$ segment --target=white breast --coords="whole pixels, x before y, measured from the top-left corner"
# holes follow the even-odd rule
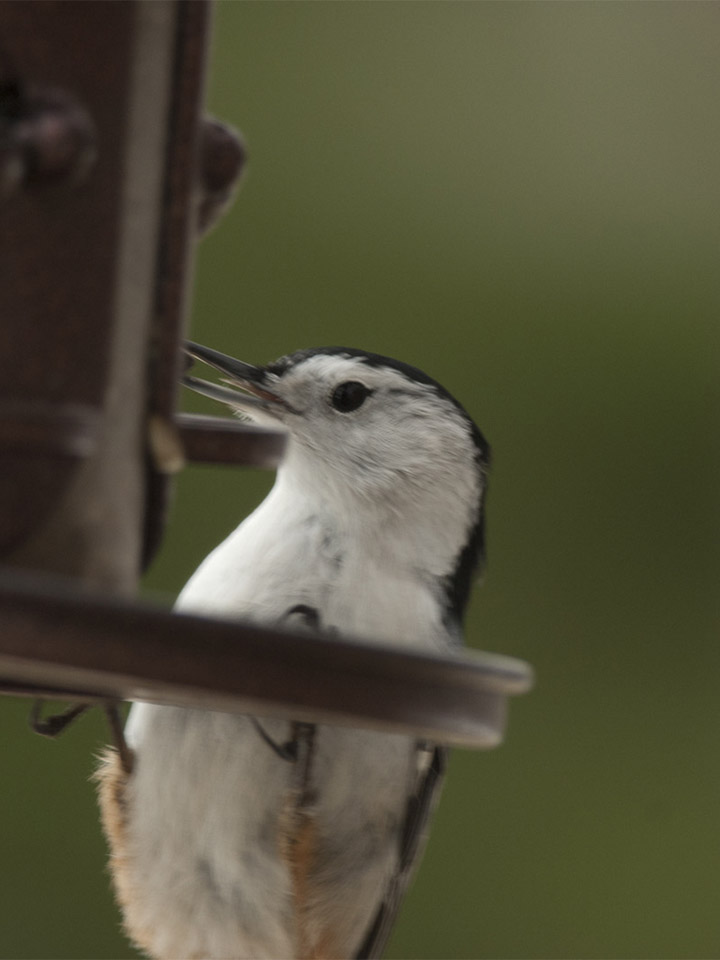
[[[305,604],[318,610],[322,628],[366,640],[376,640],[428,649],[442,649],[449,641],[442,619],[442,607],[432,585],[419,573],[412,556],[399,555],[396,538],[383,539],[382,530],[371,529],[349,517],[339,522],[309,499],[304,500],[279,481],[264,502],[203,562],[182,591],[176,605],[179,610],[226,616],[235,615],[265,623],[277,622],[293,605]]]
[[[281,804],[289,785],[290,765],[276,756],[245,717],[143,705],[133,706],[127,728],[128,740],[138,753],[137,771],[131,782],[129,835],[145,922],[154,924],[158,956],[251,957],[291,957],[295,949],[287,870],[278,857],[276,827]],[[318,610],[322,628],[354,636],[432,648],[447,642],[436,597],[408,569],[395,567],[389,554],[360,536],[322,519],[312,503],[291,502],[279,485],[255,512],[203,562],[180,596],[177,609],[276,623],[290,607],[304,603]],[[408,738],[366,731],[318,727],[315,767],[318,821],[323,839],[335,851],[327,871],[325,899],[319,894],[317,908],[324,923],[330,923],[349,952],[356,949],[380,901],[397,857],[397,835],[414,770],[414,742]],[[263,720],[264,727],[279,743],[287,738],[289,727],[284,721]]]

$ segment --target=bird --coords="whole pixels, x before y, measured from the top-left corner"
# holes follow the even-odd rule
[[[158,960],[186,958],[299,960],[380,957],[423,847],[445,774],[447,748],[405,734],[237,715],[141,702],[132,705],[125,731],[131,765],[110,747],[98,771],[101,816],[111,853],[111,871],[127,934],[139,948]],[[301,350],[259,367],[193,342],[185,352],[223,374],[221,384],[185,375],[185,385],[224,404],[243,419],[287,432],[287,449],[270,493],[200,565],[177,598],[178,611],[323,633],[341,643],[345,637],[401,646],[412,651],[449,654],[463,642],[463,619],[471,589],[485,564],[485,506],[491,447],[464,407],[439,383],[412,365],[360,349],[333,346]]]

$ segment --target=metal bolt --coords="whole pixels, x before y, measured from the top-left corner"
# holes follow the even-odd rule
[[[234,191],[244,171],[247,157],[245,145],[241,135],[234,129],[212,118],[206,118],[202,123],[200,149],[200,183],[201,193],[198,217],[198,225],[201,232],[205,232],[211,228],[223,214],[231,203]]]
[[[58,89],[26,90],[17,82],[5,79],[0,82],[0,198],[5,198],[24,186],[29,188],[41,185],[75,184],[88,173],[96,157],[94,124],[87,111],[69,94]]]

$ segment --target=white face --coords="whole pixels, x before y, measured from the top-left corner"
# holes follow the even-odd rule
[[[280,420],[290,433],[291,441],[288,466],[311,474],[314,482],[322,484],[325,478],[335,488],[346,486],[352,494],[401,500],[412,492],[419,497],[440,482],[448,499],[469,497],[476,505],[480,492],[476,449],[469,422],[449,399],[439,395],[431,385],[420,383],[389,367],[372,366],[352,357],[317,354],[296,364],[281,375],[269,373],[264,385],[284,401],[289,409],[274,404],[268,412],[253,407],[246,412],[252,419],[270,425]]]
[[[251,408],[252,418],[269,424],[280,420],[290,433],[288,452],[278,474],[278,484],[315,502],[358,540],[366,542],[371,553],[382,549],[395,553],[398,564],[416,568],[419,576],[448,577],[458,568],[459,557],[478,525],[481,496],[485,481],[471,422],[451,400],[439,393],[433,385],[420,382],[391,367],[371,365],[357,358],[317,353],[295,364],[278,376],[269,371],[262,384],[292,409],[273,403],[271,415]]]

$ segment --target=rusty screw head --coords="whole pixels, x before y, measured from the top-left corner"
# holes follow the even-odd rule
[[[6,82],[0,85],[0,197],[6,196],[23,186],[30,187],[42,185],[75,184],[86,175],[93,163],[96,155],[94,125],[88,113],[73,97],[61,90],[24,91],[18,84]]]
[[[234,191],[240,180],[244,171],[247,157],[245,145],[241,135],[231,127],[207,116],[202,123],[200,147],[200,201],[198,217],[198,225],[201,232],[209,230],[224,213],[232,201]]]

